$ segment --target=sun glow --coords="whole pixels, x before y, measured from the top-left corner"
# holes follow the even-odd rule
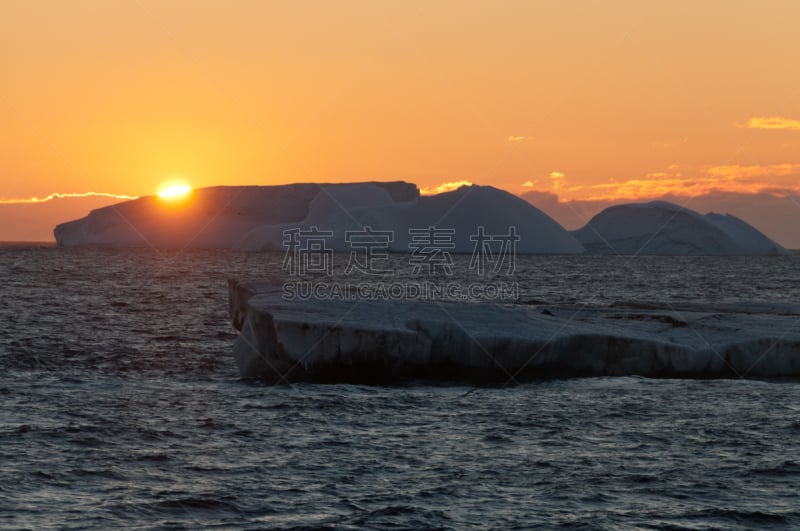
[[[159,199],[166,201],[179,201],[188,197],[192,191],[192,187],[184,182],[170,182],[162,185],[157,192]]]

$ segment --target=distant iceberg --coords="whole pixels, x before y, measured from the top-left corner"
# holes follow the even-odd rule
[[[302,380],[375,382],[388,379],[425,378],[510,382],[546,377],[636,375],[655,377],[800,377],[800,333],[796,326],[800,308],[786,306],[655,308],[624,306],[607,307],[503,305],[461,302],[361,300],[285,300],[278,285],[245,285],[231,280],[229,288],[229,311],[231,322],[240,334],[234,345],[234,355],[242,377],[278,382]]]
[[[520,254],[574,254],[715,255],[781,255],[789,252],[750,225],[735,216],[710,213],[704,216],[687,208],[661,201],[611,206],[593,217],[585,227],[570,233],[539,209],[511,193],[488,186],[466,186],[453,191],[430,196],[421,196],[416,185],[399,181],[332,184],[303,183],[273,186],[222,186],[196,189],[187,200],[176,205],[148,196],[93,210],[87,217],[58,225],[53,232],[60,246],[104,245],[121,247],[194,248],[216,248],[258,251],[283,249],[287,230],[315,228],[333,233],[326,243],[330,250],[349,251],[344,232],[368,227],[373,230],[394,232],[389,250],[403,252],[409,251],[410,230],[434,227],[452,231],[452,252],[469,253],[476,249],[473,237],[481,226],[487,234],[505,234],[511,226],[519,237],[515,251]]]
[[[687,208],[663,201],[612,206],[595,215],[586,226],[572,233],[590,254],[691,255],[782,255],[790,253],[753,227],[735,216],[710,213],[705,216]]]
[[[276,186],[213,187],[195,190],[191,198],[181,205],[163,204],[158,198],[149,196],[94,210],[84,218],[56,226],[54,233],[58,244],[64,246],[92,245],[221,248],[252,250],[282,250],[286,229],[315,227],[335,233],[327,245],[334,250],[347,250],[344,231],[369,227],[374,230],[390,230],[395,233],[389,249],[396,251],[409,251],[409,229],[431,227],[452,230],[452,252],[472,252],[476,244],[470,238],[481,226],[489,234],[504,234],[513,226],[519,238],[515,252],[525,254],[572,254],[584,252],[582,245],[553,219],[517,196],[489,186],[470,186],[432,196],[421,196],[416,185],[404,182],[366,182],[347,184],[295,184]]]

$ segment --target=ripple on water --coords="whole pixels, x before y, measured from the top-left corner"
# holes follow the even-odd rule
[[[619,378],[544,381],[503,388],[427,385],[380,387],[305,384],[276,387],[239,382],[231,354],[232,331],[227,322],[226,277],[255,278],[279,269],[281,255],[191,251],[161,256],[149,250],[0,248],[0,271],[7,271],[0,304],[0,463],[0,526],[14,528],[164,528],[363,527],[526,528],[542,524],[594,528],[748,528],[772,525],[799,527],[800,431],[797,382],[680,381]],[[517,274],[526,300],[592,300],[606,305],[619,300],[678,300],[691,290],[695,301],[716,302],[798,300],[800,270],[792,259],[638,259],[632,272],[614,258],[534,257],[519,260]],[[704,280],[716,276],[739,286],[733,291]],[[752,277],[778,279],[757,288]]]

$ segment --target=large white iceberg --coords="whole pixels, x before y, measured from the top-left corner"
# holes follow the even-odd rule
[[[554,220],[522,199],[507,192],[489,186],[471,186],[438,195],[420,197],[416,185],[403,182],[346,184],[296,184],[277,186],[217,187],[196,189],[188,200],[178,205],[169,204],[149,196],[92,211],[87,217],[56,226],[54,233],[58,244],[66,246],[89,245],[224,248],[252,250],[282,250],[286,229],[316,229],[334,232],[328,244],[332,250],[348,250],[344,232],[369,227],[374,230],[392,230],[394,235],[390,250],[409,251],[409,229],[433,227],[452,230],[452,252],[471,252],[476,245],[470,238],[482,226],[486,234],[506,234],[512,226],[519,238],[515,252],[533,254],[568,254],[584,252],[581,244]]]
[[[233,350],[242,377],[280,382],[297,380],[370,381],[415,377],[513,382],[549,376],[636,375],[659,377],[800,377],[800,332],[796,325],[800,309],[788,307],[698,307],[665,309],[624,307],[598,308],[555,306],[501,305],[482,303],[419,301],[286,299],[276,284],[244,285],[232,280],[229,287],[229,309],[232,325],[240,331]]]
[[[690,209],[663,201],[612,206],[595,215],[583,228],[572,233],[581,242],[589,253],[596,254],[689,255],[763,255],[790,254],[787,250],[736,216],[711,213],[702,215]]]

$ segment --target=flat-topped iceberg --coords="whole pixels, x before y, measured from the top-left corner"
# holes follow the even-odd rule
[[[759,308],[760,313],[742,313],[735,308],[675,310],[615,307],[598,308],[420,301],[284,299],[280,287],[273,284],[247,286],[231,280],[229,290],[231,323],[240,333],[233,350],[242,378],[261,378],[276,382],[306,380],[370,382],[406,378],[516,382],[531,378],[597,375],[638,375],[658,377],[800,377],[800,330],[796,325],[800,313],[786,308]]]
[[[516,252],[526,254],[571,254],[584,252],[581,244],[554,220],[522,199],[507,192],[489,186],[470,186],[432,196],[421,196],[416,185],[403,182],[368,182],[345,184],[296,184],[276,186],[217,187],[196,189],[190,198],[178,205],[167,204],[154,197],[145,197],[92,211],[87,217],[57,226],[54,233],[58,244],[66,246],[89,245],[222,248],[253,250],[282,250],[286,229],[317,229],[334,232],[327,246],[334,250],[349,250],[344,232],[369,227],[374,230],[392,231],[394,236],[388,247],[395,251],[409,251],[409,230],[431,227],[452,231],[452,252],[472,252],[476,243],[469,238],[482,226],[487,234],[505,234],[512,226],[520,240],[516,243]]]
[[[655,201],[647,203],[636,203],[612,206],[595,215],[582,229],[572,232],[590,254],[693,255],[766,255],[789,254],[787,250],[770,239],[753,227],[735,216],[710,213],[705,216],[687,208],[663,201]]]

